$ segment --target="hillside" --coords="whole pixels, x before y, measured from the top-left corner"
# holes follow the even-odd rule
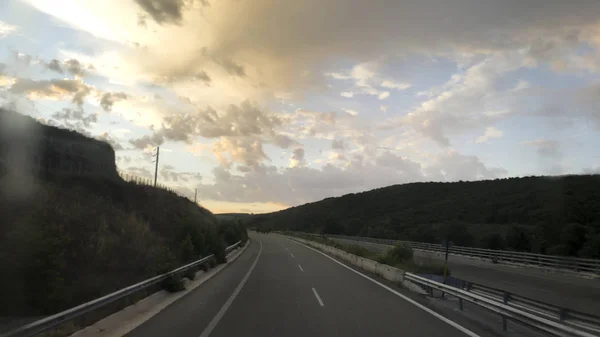
[[[271,229],[285,229],[421,241],[440,243],[449,232],[455,244],[494,248],[502,248],[555,254],[600,257],[600,175],[578,175],[557,177],[529,177],[470,182],[436,183],[415,183],[391,186],[366,192],[331,198],[264,215],[256,215],[248,221],[248,225]]]
[[[0,297],[3,303],[0,310],[0,315],[21,316],[50,314],[98,297],[209,254],[215,254],[223,261],[225,246],[246,237],[245,230],[236,223],[222,224],[207,210],[169,191],[123,181],[116,174],[113,149],[109,145],[66,130],[40,125],[26,117],[11,118],[12,125],[2,124],[0,131],[0,157],[3,169],[0,173],[0,268],[3,276],[0,280]],[[75,156],[64,150],[75,148],[88,149]],[[19,128],[30,132],[25,136],[12,131]],[[84,165],[70,165],[79,161]]]

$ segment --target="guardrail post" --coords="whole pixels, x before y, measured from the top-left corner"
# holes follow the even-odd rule
[[[563,308],[560,308],[559,311],[559,319],[560,321],[564,321],[567,315],[567,309]]]
[[[506,331],[507,329],[507,320],[506,316],[502,315],[502,327],[503,331]],[[503,303],[507,305],[510,297],[510,293],[508,292],[504,292],[503,297]]]
[[[503,302],[504,304],[508,304],[509,299],[510,297],[510,293],[508,292],[504,292],[503,297]]]

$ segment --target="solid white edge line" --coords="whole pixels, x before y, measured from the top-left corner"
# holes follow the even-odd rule
[[[304,272],[304,271],[301,265],[298,264],[299,269],[303,272]]]
[[[324,307],[324,304],[319,295],[314,287],[313,286],[312,290],[315,296],[321,307]]]
[[[316,252],[326,257],[334,262],[372,282],[376,284],[410,303],[423,310],[444,322],[450,325],[469,336],[474,337],[482,337],[477,334],[453,321],[428,308],[417,302],[403,295],[391,288],[364,274],[342,263],[322,252],[316,249],[294,240],[287,238],[289,240]],[[315,295],[317,294],[313,287],[313,291],[315,291]]]
[[[224,315],[237,296],[248,279],[250,275],[255,267],[258,261],[263,249],[262,241],[258,240],[260,244],[260,249],[252,265],[239,284],[231,295],[215,316],[210,322],[204,330],[200,336],[201,337],[208,337]]]

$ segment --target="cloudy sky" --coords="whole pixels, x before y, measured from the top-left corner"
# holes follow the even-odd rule
[[[214,212],[266,212],[321,199],[405,182],[475,180],[514,176],[600,172],[600,0],[302,0],[4,0],[0,2],[0,103],[46,123],[70,128],[110,142],[116,150],[118,169],[147,178],[153,175],[152,148],[161,145],[160,181],[191,197],[197,188],[199,202]]]

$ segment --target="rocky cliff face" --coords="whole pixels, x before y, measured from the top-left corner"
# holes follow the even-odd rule
[[[66,176],[75,176],[96,177],[114,180],[120,179],[116,169],[114,151],[109,144],[85,136],[75,132],[41,124],[31,118],[0,108],[0,177],[28,178],[33,177]]]

